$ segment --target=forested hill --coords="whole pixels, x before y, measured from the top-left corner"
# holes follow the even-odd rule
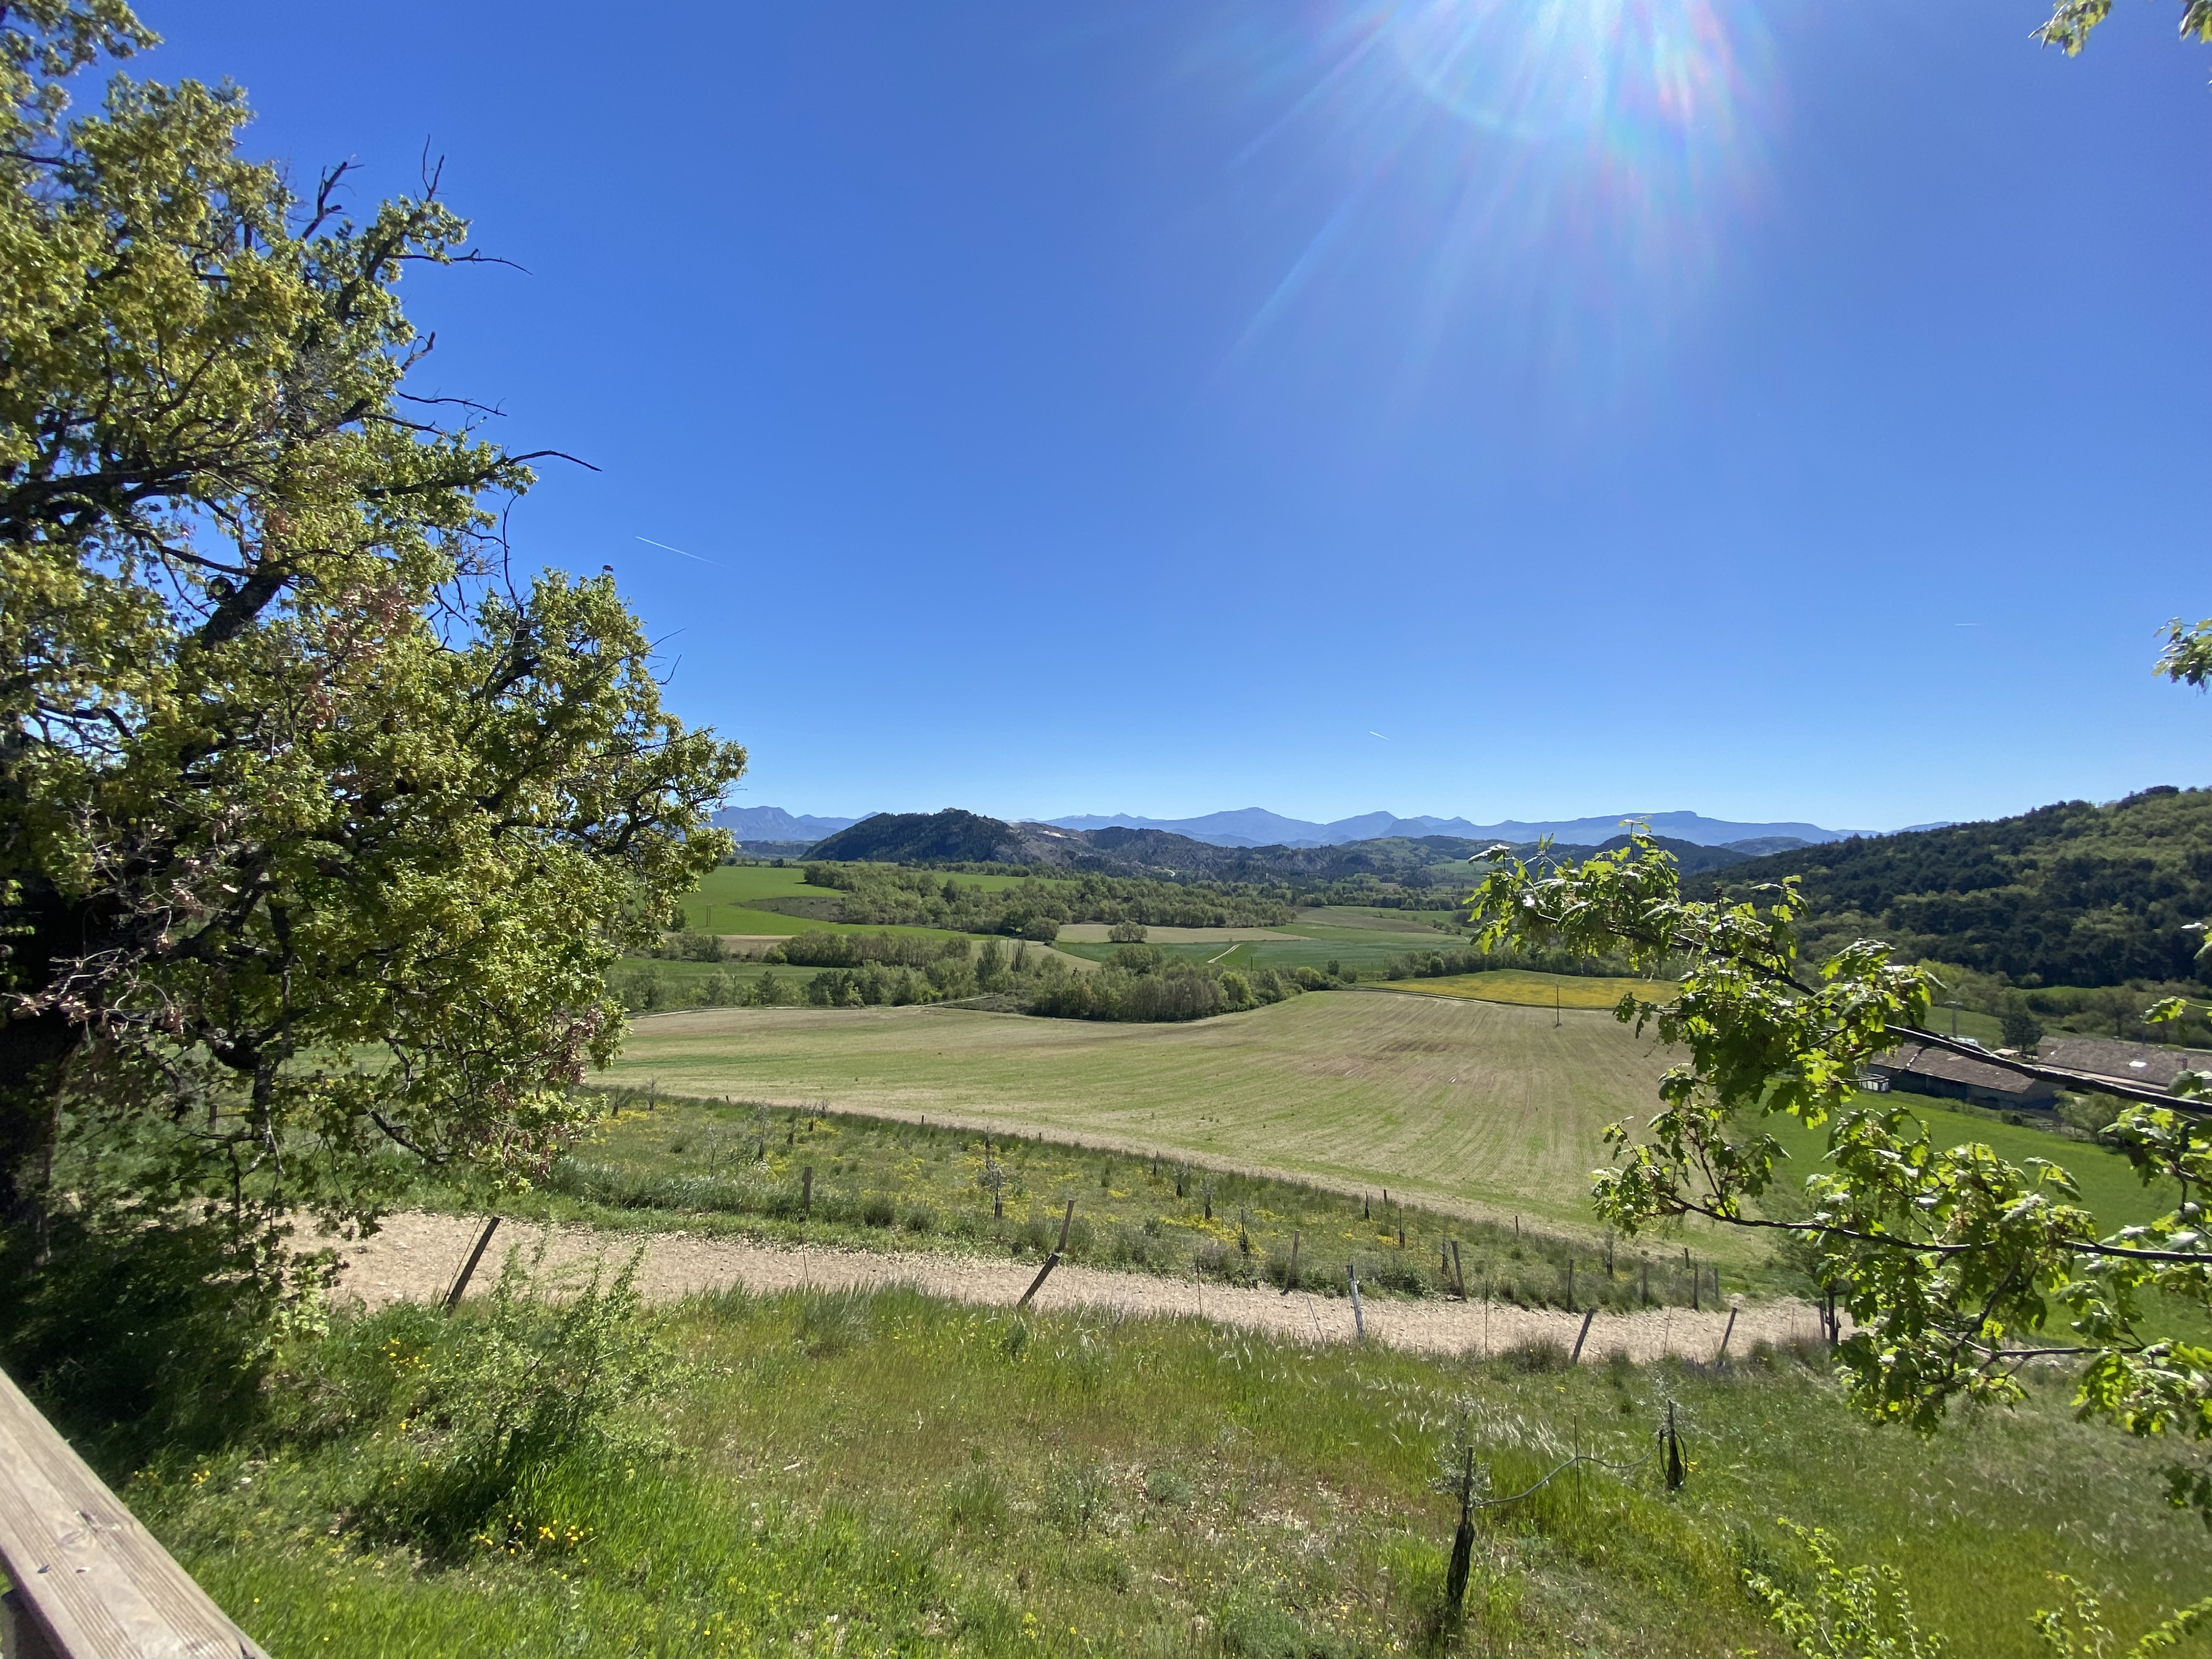
[[[816,843],[808,854],[813,860],[894,863],[1021,863],[1046,861],[1027,844],[1028,838],[1011,824],[962,810],[950,809],[933,814],[876,814]],[[1051,831],[1073,843],[1079,839],[1073,831]]]
[[[2005,974],[2021,985],[2111,986],[2132,980],[2212,981],[2212,968],[2194,959],[2205,935],[2184,929],[2212,916],[2212,792],[2160,787],[2104,807],[2071,801],[2000,820],[1811,847],[1745,862],[1726,871],[1724,890],[1739,894],[1753,883],[1799,876],[1808,904],[1808,955],[1822,956],[1857,937],[1882,939],[1911,956]]]
[[[1391,837],[1317,847],[1221,847],[1164,830],[1112,826],[1085,832],[1033,823],[1011,823],[955,808],[932,814],[878,814],[812,845],[805,855],[812,860],[924,865],[987,864],[1053,866],[1089,872],[1178,880],[1297,884],[1372,881],[1423,890],[1471,886],[1475,877],[1464,867],[1467,860],[1496,843],[1451,836]],[[1661,838],[1658,844],[1674,855],[1686,875],[1743,863],[1746,852]],[[1589,856],[1595,848],[1553,847],[1553,856],[1571,860]]]

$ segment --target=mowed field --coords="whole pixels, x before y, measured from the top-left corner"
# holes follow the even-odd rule
[[[1664,1054],[1601,1012],[1572,1012],[1555,1027],[1552,1009],[1353,992],[1310,994],[1249,1012],[1176,1026],[1044,1019],[949,1008],[703,1010],[637,1020],[613,1079],[686,1095],[913,1114],[1172,1154],[1344,1186],[1382,1188],[1459,1211],[1589,1230],[1588,1172],[1601,1160],[1601,1126],[1652,1109]]]
[[[1483,973],[1390,982],[1391,992],[1508,1004],[1533,1007],[1611,1011],[1631,992],[1650,1000],[1664,1000],[1678,988],[1672,982],[1622,978],[1591,977],[1533,973],[1516,969],[1501,969]]]

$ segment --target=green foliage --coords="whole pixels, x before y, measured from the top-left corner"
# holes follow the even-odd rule
[[[2212,1135],[2191,1109],[2158,1104],[2162,1092],[2112,1081],[2098,1086],[2138,1100],[2104,1133],[2150,1179],[2174,1181],[2185,1201],[2160,1218],[2101,1237],[2068,1170],[2039,1156],[2014,1165],[1985,1143],[1942,1147],[1896,1097],[1859,1097],[1856,1082],[1867,1063],[1905,1039],[1979,1055],[1925,1030],[1934,980],[1929,969],[1897,963],[1887,946],[1861,941],[1831,956],[1811,978],[1799,973],[1795,926],[1803,908],[1794,877],[1735,902],[1687,901],[1664,858],[1604,856],[1540,875],[1516,860],[1487,878],[1473,900],[1488,944],[1510,940],[1648,962],[1687,959],[1677,995],[1662,1002],[1627,994],[1617,1015],[1685,1054],[1660,1082],[1661,1108],[1639,1137],[1626,1121],[1606,1132],[1621,1162],[1597,1173],[1598,1212],[1628,1231],[1686,1215],[1798,1235],[1814,1247],[1815,1280],[1841,1285],[1856,1328],[1838,1350],[1855,1401],[1878,1416],[1934,1428],[1950,1400],[2016,1398],[2019,1365],[2039,1348],[2078,1358],[2081,1408],[2142,1437],[2212,1437],[2212,1352],[2186,1341],[2151,1340],[2142,1325],[2153,1296],[2203,1307],[2212,1296],[2212,1255],[2196,1193],[2212,1177]],[[1774,1219],[1757,1204],[1777,1177],[1783,1145],[1759,1121],[1786,1115],[1825,1133],[1823,1167],[1806,1181],[1802,1218]],[[2212,1511],[2212,1475],[2193,1464],[2173,1474],[2176,1498]],[[2007,1060],[2010,1068],[2080,1086],[2081,1079],[2038,1065]],[[2063,1319],[2072,1335],[2056,1343],[2043,1333]]]
[[[119,1479],[159,1450],[196,1451],[219,1447],[252,1421],[280,1333],[291,1325],[313,1329],[315,1271],[285,1273],[274,1258],[282,1245],[273,1231],[244,1237],[222,1221],[176,1218],[155,1228],[99,1203],[55,1218],[46,1231],[44,1261],[34,1260],[36,1241],[20,1233],[0,1239],[0,1363],[94,1465]]]
[[[849,923],[933,927],[971,933],[1025,936],[1050,941],[1042,924],[1097,922],[1146,927],[1265,927],[1289,921],[1291,909],[1279,897],[1261,890],[1231,884],[1174,882],[1091,874],[1058,876],[991,887],[930,872],[880,865],[811,863],[805,869],[808,884],[843,893],[838,919]]]
[[[2039,1610],[2033,1620],[2038,1633],[2055,1659],[2106,1659],[2116,1638],[2104,1623],[2101,1600],[2087,1586],[2066,1574],[2052,1574],[2052,1578],[2069,1596],[2073,1606],[2063,1611]],[[2212,1597],[2172,1613],[2128,1649],[2121,1659],[2151,1659],[2151,1656],[2179,1647],[2185,1638],[2212,1620]]]
[[[719,937],[711,933],[687,927],[672,932],[663,937],[651,952],[654,957],[670,960],[716,963],[726,960],[727,954]]]
[[[1147,944],[1119,946],[1113,957],[1095,974],[1069,975],[1040,988],[1030,1005],[1031,1012],[1049,1017],[1140,1022],[1183,1022],[1281,1000],[1301,990],[1295,979],[1269,969],[1230,970],[1164,953]]]
[[[1391,958],[1380,976],[1388,981],[1448,977],[1502,971],[1513,971],[1594,977],[1622,977],[1632,971],[1632,965],[1624,956],[1588,957],[1571,950],[1486,949],[1480,943],[1461,947],[1418,951]]]
[[[647,641],[608,579],[508,580],[497,505],[532,483],[528,461],[485,441],[465,403],[411,400],[403,386],[427,349],[398,302],[403,270],[471,262],[466,226],[428,188],[349,219],[340,167],[304,200],[235,145],[248,113],[234,88],[112,81],[100,112],[62,120],[65,75],[149,39],[118,3],[46,0],[0,16],[10,142],[0,154],[0,229],[9,272],[0,316],[0,926],[9,937],[0,981],[0,1223],[36,1230],[63,1191],[151,1214],[219,1204],[241,1243],[290,1212],[362,1218],[390,1198],[397,1149],[521,1180],[543,1167],[579,1122],[571,1085],[614,1054],[622,1027],[605,975],[625,945],[640,945],[727,844],[704,816],[743,766],[743,752],[685,730],[663,709]]]
[[[1813,1589],[1810,1605],[1793,1598],[1764,1573],[1747,1573],[1746,1588],[1799,1654],[1808,1659],[1941,1659],[1950,1649],[1941,1635],[1923,1634],[1915,1620],[1911,1598],[1896,1568],[1886,1566],[1844,1566],[1835,1559],[1835,1539],[1822,1528],[1805,1528],[1785,1519],[1778,1523],[1796,1539],[1810,1559]]]
[[[641,1252],[610,1278],[595,1264],[582,1283],[546,1281],[542,1243],[529,1262],[511,1250],[489,1298],[449,1322],[427,1309],[404,1304],[347,1330],[343,1340],[305,1350],[305,1370],[277,1378],[283,1425],[296,1439],[371,1436],[344,1496],[352,1528],[367,1540],[415,1546],[441,1556],[507,1545],[532,1507],[528,1489],[565,1459],[580,1458],[606,1466],[661,1451],[665,1438],[635,1413],[680,1380],[674,1358],[646,1318],[635,1281]]]
[[[2052,16],[2036,31],[2036,39],[2075,56],[2086,46],[2089,34],[2109,15],[2112,0],[2057,0]],[[2212,657],[2203,654],[2212,648],[2212,623],[2200,623],[2191,629],[2177,621],[2170,625],[2169,653],[2160,668],[2176,679],[2201,684]],[[2184,10],[2178,30],[2182,39],[2212,42],[2212,0],[2183,0]]]
[[[941,962],[965,961],[973,947],[970,940],[882,933],[872,935],[811,931],[801,933],[771,949],[767,959],[801,966],[848,968],[868,964],[927,969]]]
[[[2023,999],[2014,996],[2005,999],[2001,1017],[2002,1039],[2006,1046],[2027,1053],[2033,1053],[2044,1036],[2044,1027]]]
[[[1788,852],[1731,868],[1719,880],[1722,893],[1743,898],[1760,884],[1796,878],[1800,908],[1795,920],[1802,951],[1813,961],[1862,937],[1886,939],[1901,958],[1948,962],[1984,975],[2002,975],[2017,985],[2116,986],[2132,981],[2205,981],[2198,954],[2203,939],[2188,927],[2212,915],[2212,790],[2148,789],[2106,807],[2071,801],[2016,817],[1873,839],[1855,839]]]

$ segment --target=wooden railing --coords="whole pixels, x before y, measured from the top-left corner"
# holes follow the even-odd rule
[[[4,1373],[0,1371],[0,1563],[15,1585],[0,1618],[0,1652],[9,1659],[266,1659],[74,1451]]]

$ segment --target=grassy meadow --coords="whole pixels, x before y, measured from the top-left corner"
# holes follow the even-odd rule
[[[1311,994],[1256,1011],[1187,1024],[1155,1025],[1042,1019],[956,1008],[701,1010],[638,1021],[610,1081],[690,1097],[901,1117],[1117,1149],[1125,1155],[1275,1176],[1345,1193],[1389,1193],[1440,1215],[1509,1224],[1517,1216],[1550,1233],[1589,1241],[1589,1182],[1605,1123],[1649,1114],[1667,1054],[1605,1012],[1620,989],[1602,980],[1501,973],[1477,975],[1514,1000],[1366,990]],[[2091,1209],[2115,1226],[2171,1207],[2141,1188],[2124,1158],[2092,1144],[1917,1097],[1891,1096],[1917,1111],[1945,1144],[1985,1140],[2013,1161],[2048,1156],[2075,1171]],[[1753,1270],[1767,1261],[1765,1242],[1699,1224],[1682,1235],[1699,1255]],[[1820,1139],[1785,1120],[1777,1132],[1808,1174]],[[1551,1006],[1552,987],[1601,1005]]]
[[[1678,1250],[1655,1240],[1608,1252],[1573,1234],[1447,1215],[1385,1189],[1360,1194],[1186,1164],[906,1120],[694,1100],[635,1091],[622,1097],[609,1121],[532,1192],[497,1200],[501,1212],[609,1227],[662,1226],[854,1248],[982,1252],[1040,1260],[1054,1246],[1067,1204],[1073,1203],[1067,1259],[1097,1267],[1344,1295],[1349,1263],[1367,1290],[1415,1296],[1448,1296],[1456,1286],[1442,1251],[1453,1240],[1469,1294],[1529,1306],[1633,1308],[1696,1302]],[[1725,1292],[1810,1292],[1796,1274],[1767,1270],[1729,1275]],[[482,1195],[429,1191],[421,1202],[477,1211]],[[1712,1305],[1711,1279],[1702,1279],[1703,1305]]]
[[[636,1023],[610,1080],[691,1096],[912,1115],[1232,1165],[1358,1189],[1389,1189],[1449,1211],[1508,1220],[1517,1213],[1588,1234],[1587,1188],[1602,1124],[1649,1109],[1664,1057],[1602,1013],[1577,1012],[1555,1028],[1551,1012],[1460,1000],[1353,993],[1311,994],[1250,1012],[1185,1024],[1157,1025],[1036,1018],[954,1008],[727,1009],[665,1015]]]
[[[128,1483],[130,1501],[211,1594],[274,1654],[341,1653],[356,1659],[521,1659],[562,1653],[704,1659],[776,1653],[1234,1656],[1237,1659],[1350,1659],[1401,1653],[1778,1659],[1790,1650],[1747,1597],[1741,1574],[1763,1570],[1802,1591],[1805,1567],[1774,1518],[1828,1528],[1844,1561],[1894,1565],[1927,1626],[1978,1659],[2024,1659],[2042,1650],[2028,1620],[2060,1600],[2053,1571],[2093,1584],[2124,1638],[2212,1586],[2201,1523],[2163,1504],[2157,1448],[2075,1419],[2046,1383],[2022,1409],[1962,1416],[1927,1440],[1852,1417],[1819,1369],[1765,1353],[1726,1367],[1588,1365],[1569,1373],[1539,1352],[1481,1362],[1273,1343],[1188,1322],[982,1311],[895,1291],[871,1296],[729,1294],[637,1314],[604,1340],[664,1344],[665,1397],[629,1412],[630,1433],[530,1462],[503,1488],[435,1486],[428,1510],[391,1510],[392,1445],[420,1445],[432,1471],[446,1444],[405,1418],[417,1379],[470,1339],[479,1309],[451,1322],[399,1307],[295,1348],[287,1377],[313,1409],[272,1419],[222,1449],[168,1455]],[[1468,1452],[1492,1495],[1523,1493],[1577,1449],[1619,1467],[1581,1466],[1479,1518],[1464,1635],[1438,1642],[1440,1588],[1456,1510],[1440,1478]],[[1650,1453],[1670,1403],[1682,1431],[1688,1481],[1670,1495]]]

